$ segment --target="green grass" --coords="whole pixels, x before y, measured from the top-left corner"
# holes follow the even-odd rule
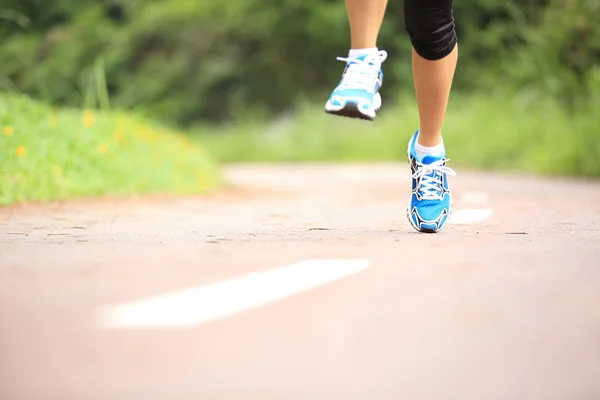
[[[491,97],[480,95],[452,98],[444,127],[444,138],[452,166],[527,172],[551,175],[568,175],[600,177],[600,113],[591,104],[574,113],[568,113],[551,100],[529,100],[524,97]],[[410,99],[393,106],[384,107],[374,123],[325,115],[321,105],[304,106],[293,119],[269,125],[258,123],[243,123],[227,128],[200,128],[193,137],[204,144],[220,161],[227,162],[280,161],[293,162],[320,161],[390,161],[405,160],[407,141],[418,126],[418,113],[414,101]]]
[[[4,205],[27,201],[40,201],[78,197],[159,193],[182,194],[206,192],[220,183],[220,178],[217,165],[206,150],[198,142],[192,142],[185,136],[126,113],[55,109],[22,96],[0,93],[0,204]]]
[[[374,123],[325,115],[320,105],[303,105],[293,118],[269,124],[262,122],[245,122],[225,128],[207,127],[195,130],[190,141],[187,136],[128,113],[55,109],[22,96],[0,93],[0,204],[94,196],[160,193],[179,194],[203,193],[222,183],[217,162],[237,162],[384,161],[405,161],[407,141],[418,125],[417,108],[412,100],[402,101],[397,105],[384,107]],[[522,97],[473,96],[452,98],[444,128],[444,136],[451,166],[529,172],[543,174],[600,177],[600,102],[590,102],[571,114],[549,99],[533,101]]]

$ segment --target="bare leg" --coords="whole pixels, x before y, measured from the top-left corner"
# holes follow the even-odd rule
[[[346,8],[350,25],[351,33],[351,49],[367,49],[377,47],[377,39],[383,20],[387,4],[387,0],[345,0]]]
[[[446,112],[451,88],[458,57],[458,45],[456,45],[451,53],[443,59],[432,61],[426,59],[418,55],[413,48],[412,57],[412,63],[414,83],[420,118],[420,131],[417,142],[422,146],[433,147],[441,143],[441,131]]]

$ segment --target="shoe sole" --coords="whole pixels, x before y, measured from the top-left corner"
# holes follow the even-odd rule
[[[344,117],[358,119],[372,121],[375,119],[377,111],[381,108],[381,96],[378,92],[374,96],[374,102],[376,105],[373,111],[373,115],[366,114],[362,112],[359,108],[357,103],[351,100],[347,101],[342,108],[337,108],[331,105],[329,101],[326,103],[325,110],[327,114],[335,115]]]
[[[358,108],[357,104],[351,102],[347,102],[344,107],[338,110],[324,110],[328,114],[335,115],[344,117],[364,120],[373,121],[374,117],[364,114]]]

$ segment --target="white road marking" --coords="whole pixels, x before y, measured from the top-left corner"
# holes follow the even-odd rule
[[[492,209],[463,209],[453,212],[449,220],[449,224],[459,225],[472,224],[480,222],[490,217],[492,213]]]
[[[261,271],[229,280],[149,298],[129,303],[111,306],[100,310],[97,322],[102,329],[145,329],[182,328],[199,325],[272,303],[276,301],[357,273],[368,267],[370,263],[368,260],[308,260],[287,266]]]

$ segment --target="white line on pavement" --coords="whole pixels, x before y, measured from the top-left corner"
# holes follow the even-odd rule
[[[346,277],[364,270],[371,263],[367,260],[328,260],[308,260],[287,266],[261,271],[229,280],[149,298],[129,303],[111,306],[100,310],[97,323],[101,329],[146,329],[183,328],[202,324],[265,305],[299,293]]]
[[[492,209],[461,209],[461,210],[454,211],[450,217],[449,222],[451,224],[457,225],[472,224],[480,222],[490,217],[492,213]]]

